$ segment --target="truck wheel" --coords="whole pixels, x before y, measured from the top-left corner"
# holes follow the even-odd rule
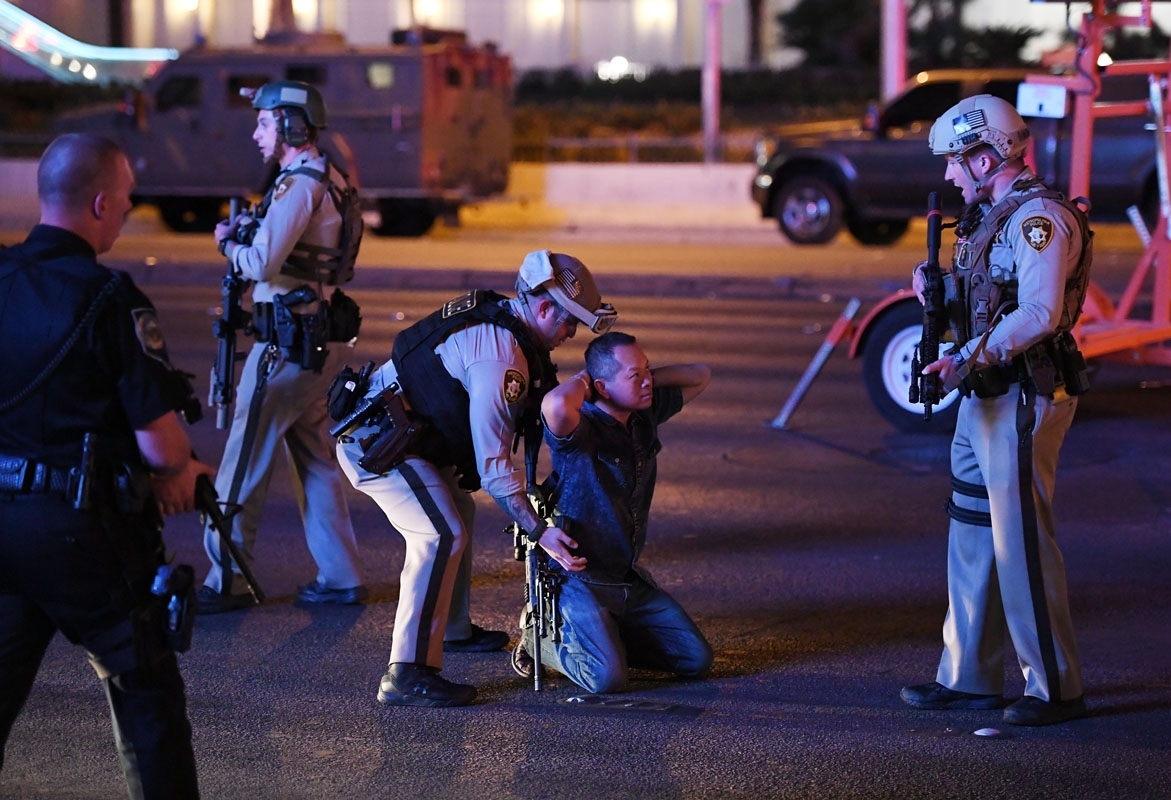
[[[437,214],[429,201],[420,199],[384,199],[379,201],[381,221],[378,227],[374,228],[374,232],[380,236],[401,237],[419,237],[425,235],[434,225]]]
[[[960,398],[959,391],[952,391],[934,405],[930,422],[924,420],[924,408],[922,404],[911,404],[908,397],[913,353],[921,337],[923,314],[921,305],[914,299],[893,306],[877,321],[867,337],[863,352],[863,376],[870,399],[879,413],[898,429],[907,433],[949,432],[954,429]],[[951,341],[940,343],[940,353],[945,354],[954,347]]]
[[[909,227],[909,220],[903,219],[874,219],[862,220],[851,217],[847,221],[847,227],[852,236],[861,244],[876,246],[888,246],[893,244],[905,234]]]
[[[212,232],[219,221],[227,217],[223,212],[223,200],[219,198],[195,197],[171,197],[169,198],[160,198],[155,201],[163,221],[171,230],[178,232]]]
[[[784,182],[776,193],[773,206],[773,216],[778,222],[781,231],[792,243],[802,245],[827,243],[839,233],[843,218],[843,203],[839,193],[828,181],[813,175],[795,175]]]

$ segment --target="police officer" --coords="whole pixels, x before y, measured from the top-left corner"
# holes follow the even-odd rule
[[[1062,722],[1085,714],[1080,666],[1068,602],[1063,558],[1055,540],[1052,501],[1059,450],[1074,416],[1078,394],[1087,389],[1083,361],[1070,334],[1084,300],[1092,254],[1090,230],[1082,210],[1043,186],[1024,161],[1030,131],[1011,104],[987,94],[963,99],[936,121],[929,136],[932,152],[947,157],[945,177],[957,186],[974,214],[965,214],[956,249],[949,305],[959,309],[951,321],[957,348],[923,369],[939,376],[947,390],[959,386],[963,393],[951,453],[952,487],[948,557],[949,608],[943,628],[944,650],[934,683],[905,687],[900,694],[905,702],[920,709],[989,709],[1002,707],[1005,623],[1026,681],[1024,696],[1004,709],[1004,720],[1010,724],[1036,726]],[[914,285],[922,300],[923,274],[917,268]]]
[[[538,424],[541,398],[557,382],[549,353],[574,335],[580,322],[598,333],[611,327],[617,314],[602,301],[590,272],[580,261],[568,255],[539,251],[527,255],[518,273],[517,296],[511,300],[493,292],[475,291],[456,299],[396,336],[390,359],[371,375],[369,397],[376,397],[397,383],[405,406],[424,431],[406,446],[403,461],[374,473],[361,464],[371,431],[360,428],[338,440],[338,454],[343,470],[356,488],[371,497],[405,538],[407,547],[388,669],[381,681],[377,699],[390,705],[465,706],[475,698],[474,686],[451,683],[439,675],[444,651],[478,652],[502,649],[510,639],[505,632],[484,630],[470,622],[469,595],[474,504],[469,492],[483,487],[526,532],[546,529],[527,498],[524,473],[513,464],[511,453],[518,429],[529,439],[540,436]],[[560,529],[549,527],[541,541],[546,548],[568,560],[571,542]]]
[[[345,176],[317,149],[318,131],[327,124],[323,98],[313,86],[295,81],[278,81],[264,85],[251,96],[258,120],[253,136],[265,161],[279,165],[281,172],[255,212],[218,223],[214,233],[218,246],[238,275],[255,282],[252,289],[255,342],[243,366],[232,423],[217,478],[216,493],[229,510],[239,510],[231,519],[232,535],[250,558],[276,456],[288,453],[309,549],[319,569],[316,579],[298,589],[300,602],[354,604],[365,599],[356,541],[332,443],[327,434],[326,392],[341,363],[341,347],[325,347],[328,325],[321,322],[319,301],[322,285],[346,279],[352,265],[328,260],[338,246],[344,224],[330,187],[345,184]],[[224,570],[218,533],[209,526],[205,530],[205,547],[212,565],[199,592],[200,613],[215,613],[247,607],[254,602],[240,579],[232,581],[234,570]]]
[[[130,207],[134,177],[126,157],[112,141],[92,135],[67,134],[51,142],[37,168],[41,218],[23,243],[0,252],[0,337],[22,345],[7,352],[0,400],[0,755],[55,631],[86,650],[106,690],[124,775],[132,798],[195,798],[199,794],[183,685],[174,651],[165,640],[159,602],[150,591],[163,558],[160,509],[165,515],[193,510],[195,477],[213,470],[191,458],[191,446],[175,411],[198,412],[186,378],[171,367],[153,307],[127,274],[103,268],[95,257],[113,247]]]

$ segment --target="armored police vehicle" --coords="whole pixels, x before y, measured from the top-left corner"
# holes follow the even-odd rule
[[[460,31],[395,32],[388,47],[354,48],[329,35],[283,44],[261,43],[247,49],[197,48],[164,65],[148,83],[122,106],[82,109],[59,120],[60,129],[103,133],[118,141],[128,151],[137,176],[136,200],[156,204],[166,225],[180,231],[210,230],[225,215],[227,198],[260,196],[275,177],[275,166],[264,165],[252,137],[257,114],[239,90],[282,79],[306,81],[323,92],[329,116],[319,142],[358,187],[364,206],[379,211],[382,223],[372,229],[384,235],[417,236],[426,233],[439,215],[455,214],[462,203],[505,191],[511,155],[512,63],[492,45],[471,46]]]

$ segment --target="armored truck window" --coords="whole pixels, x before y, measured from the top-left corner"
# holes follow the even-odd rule
[[[240,94],[241,88],[257,89],[270,81],[270,77],[266,75],[230,75],[227,82],[227,107],[232,108],[251,108],[251,99]]]
[[[392,64],[388,62],[374,62],[367,65],[366,74],[367,82],[370,87],[374,89],[384,90],[392,88],[395,81],[394,68]]]
[[[199,78],[195,76],[177,76],[167,80],[159,89],[155,97],[155,106],[158,112],[163,112],[176,108],[198,108],[202,101],[202,84]]]

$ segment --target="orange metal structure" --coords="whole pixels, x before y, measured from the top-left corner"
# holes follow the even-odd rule
[[[1150,0],[1142,0],[1140,14],[1128,16],[1112,13],[1119,3],[1105,0],[1092,0],[1092,10],[1082,18],[1075,74],[1066,76],[1031,75],[1028,82],[1063,85],[1073,96],[1073,107],[1069,197],[1089,196],[1089,170],[1094,119],[1151,113],[1157,130],[1160,218],[1117,306],[1097,284],[1091,283],[1082,314],[1074,333],[1086,358],[1120,360],[1132,363],[1171,365],[1171,234],[1167,219],[1171,216],[1171,196],[1168,184],[1168,83],[1171,78],[1171,60],[1116,62],[1103,67],[1098,65],[1105,33],[1124,26],[1151,27]],[[1147,74],[1150,82],[1149,102],[1099,103],[1100,74]],[[1145,319],[1132,316],[1141,294],[1149,285],[1151,312]]]

